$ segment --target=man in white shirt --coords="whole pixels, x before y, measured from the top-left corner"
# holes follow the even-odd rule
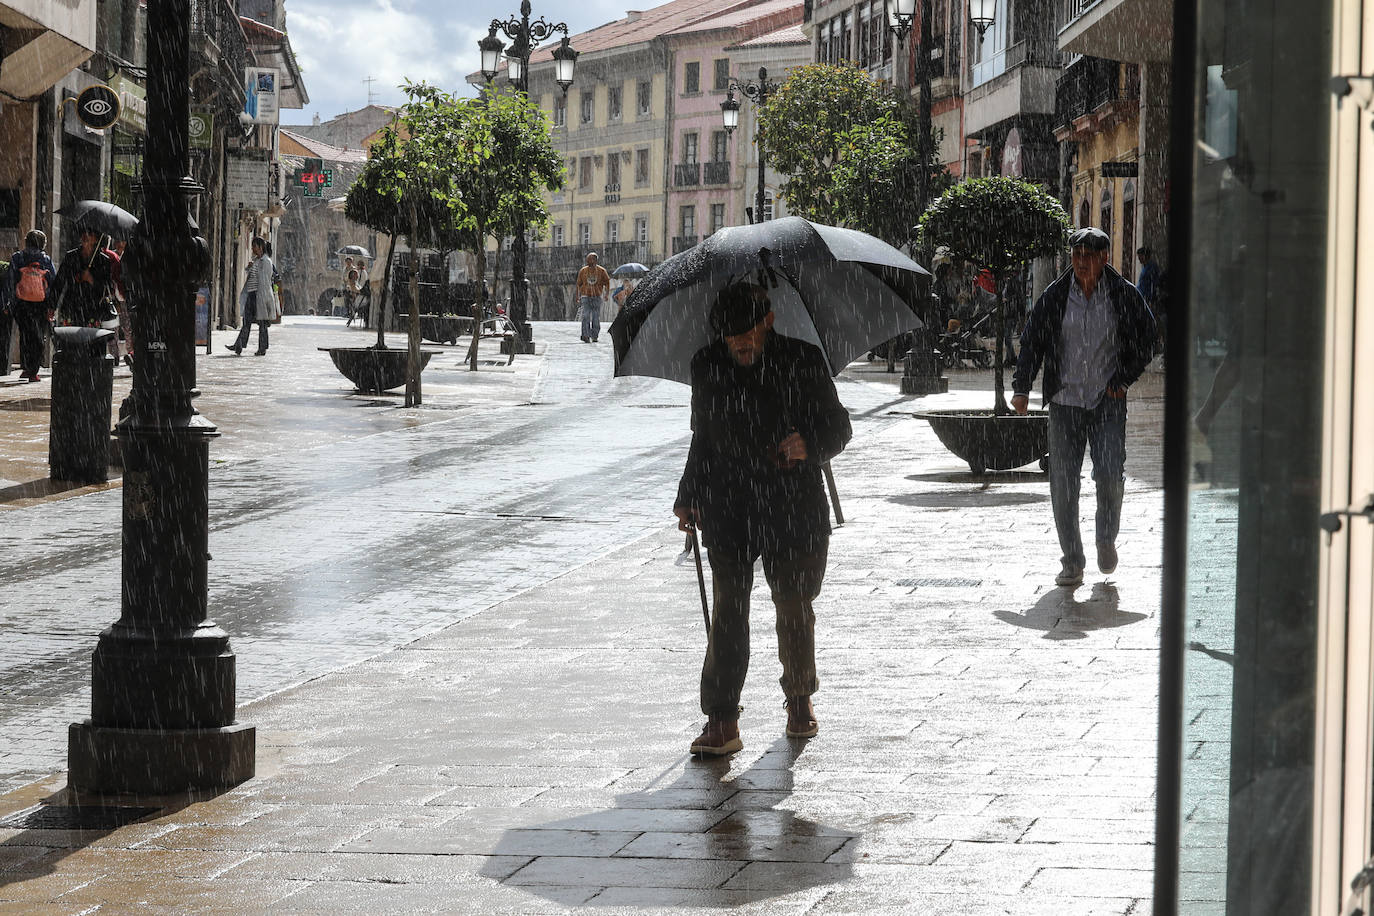
[[[1153,356],[1154,320],[1136,288],[1108,265],[1111,241],[1101,229],[1083,228],[1071,236],[1072,267],[1047,288],[1028,315],[1013,385],[1012,407],[1020,414],[1028,412],[1030,388],[1043,363],[1043,394],[1049,410],[1049,470],[1052,508],[1063,556],[1057,586],[1081,585],[1086,562],[1079,524],[1079,496],[1084,449],[1091,448],[1097,500],[1096,525],[1097,566],[1103,574],[1114,572],[1118,561],[1116,546],[1124,489],[1126,390],[1141,374]]]

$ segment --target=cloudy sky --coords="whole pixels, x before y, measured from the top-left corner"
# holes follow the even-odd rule
[[[491,19],[518,16],[520,0],[286,0],[287,26],[311,101],[303,111],[283,111],[283,123],[308,123],[315,113],[325,120],[368,103],[368,85],[363,81],[370,76],[375,100],[382,104],[398,104],[403,98],[397,87],[407,78],[417,81],[423,79],[462,94],[471,94],[463,78],[480,67],[477,42],[486,35]],[[573,35],[623,17],[629,8],[651,8],[663,0],[532,0],[532,18],[566,23]]]

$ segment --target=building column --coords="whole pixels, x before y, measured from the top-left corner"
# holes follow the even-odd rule
[[[1141,104],[1139,122],[1139,140],[1140,158],[1139,187],[1136,204],[1140,229],[1137,244],[1150,247],[1161,256],[1168,251],[1166,218],[1168,163],[1167,159],[1170,130],[1169,102],[1171,90],[1170,63],[1166,61],[1151,61],[1141,64]]]

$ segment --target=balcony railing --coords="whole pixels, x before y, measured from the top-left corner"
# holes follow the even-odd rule
[[[701,168],[700,163],[689,163],[687,164],[675,164],[674,169],[674,183],[675,187],[696,186],[701,183]]]
[[[672,238],[672,250],[673,254],[677,254],[687,250],[695,246],[699,242],[700,237],[696,235],[689,235],[687,236],[680,236]]]
[[[728,184],[730,180],[730,161],[717,161],[704,164],[703,184],[709,185]]]
[[[240,107],[244,100],[242,81],[245,67],[250,63],[247,42],[233,4],[228,0],[191,0],[191,46],[194,52],[209,64],[219,68],[218,88],[225,103],[231,110]]]
[[[1057,81],[1054,124],[1055,129],[1070,129],[1076,119],[1092,113],[1110,102],[1139,99],[1140,93],[1138,69],[1113,60],[1083,56],[1071,65]]]
[[[608,204],[617,203],[620,199],[620,194],[621,186],[618,182],[611,184],[607,184],[604,189],[604,203]]]

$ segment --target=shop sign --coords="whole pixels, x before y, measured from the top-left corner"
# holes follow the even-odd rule
[[[272,68],[254,68],[245,68],[244,86],[245,94],[244,110],[252,124],[277,124],[279,120],[279,71]]]
[[[188,124],[189,130],[189,144],[192,149],[210,149],[212,145],[213,127],[213,115],[209,107],[193,106],[190,112]]]
[[[1101,163],[1101,177],[1106,178],[1138,178],[1138,161],[1118,162],[1109,161]]]
[[[147,112],[146,91],[143,86],[121,75],[116,75],[111,80],[109,86],[117,95],[119,103],[119,110],[116,125],[127,133],[146,134],[146,116]]]
[[[229,150],[226,163],[225,182],[225,204],[228,208],[261,212],[267,210],[272,203],[271,168],[267,150]]]
[[[109,85],[97,84],[84,89],[77,98],[75,108],[78,119],[86,126],[94,130],[102,130],[116,123],[120,114],[120,100],[118,94]]]

